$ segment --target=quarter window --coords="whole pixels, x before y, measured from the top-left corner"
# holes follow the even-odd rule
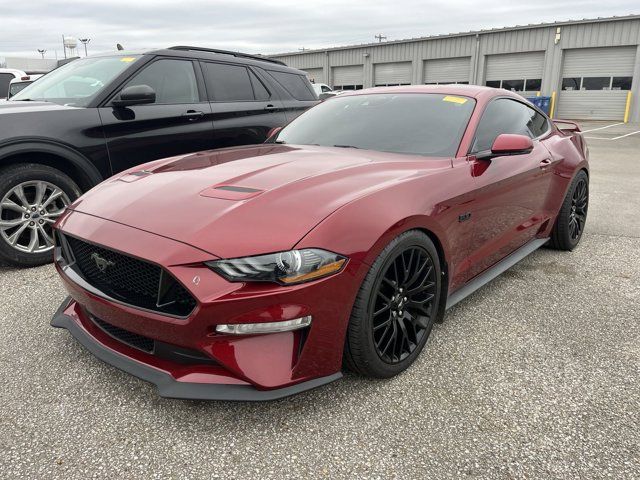
[[[270,99],[271,95],[260,79],[259,80],[254,73],[249,70],[249,73],[254,92],[255,99],[259,101],[265,101]]]
[[[191,61],[185,60],[162,59],[154,62],[150,65],[146,67],[129,81],[126,86],[141,85],[149,85],[156,93],[156,104],[172,104],[195,103],[199,102],[199,96],[194,69]]]
[[[477,129],[474,142],[470,153],[476,153],[490,150],[497,136],[501,134],[519,134],[535,138],[540,136],[548,130],[548,123],[546,118],[533,109],[517,101],[508,99],[497,99],[490,103],[483,114]]]
[[[210,100],[221,102],[240,101],[254,101],[254,95],[251,78],[246,67],[242,66],[207,62],[202,62],[206,86]]]
[[[305,76],[290,73],[274,71],[270,70],[269,72],[271,76],[275,78],[278,83],[294,98],[298,100],[315,100],[317,99],[312,89],[308,80]]]

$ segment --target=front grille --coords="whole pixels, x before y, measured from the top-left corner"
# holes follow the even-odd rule
[[[174,316],[184,317],[189,315],[196,306],[196,301],[186,289],[166,271],[159,266],[112,250],[89,243],[68,235],[63,235],[57,232],[56,238],[65,243],[68,249],[66,261],[85,281],[104,294],[114,299],[130,305]]]
[[[123,329],[115,326],[95,317],[92,317],[93,322],[98,326],[106,333],[117,340],[130,346],[149,353],[152,353],[154,349],[154,340],[149,338]]]

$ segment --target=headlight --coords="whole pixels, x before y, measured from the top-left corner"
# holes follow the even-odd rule
[[[347,261],[346,257],[320,249],[302,249],[257,256],[234,259],[205,262],[209,267],[229,281],[234,282],[246,282],[253,281],[274,282],[286,285],[298,284],[328,276],[341,271]]]

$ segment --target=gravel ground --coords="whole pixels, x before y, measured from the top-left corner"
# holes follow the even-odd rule
[[[181,401],[158,398],[152,386],[97,360],[76,343],[66,331],[49,328],[49,318],[65,295],[52,267],[23,270],[0,268],[0,380],[0,478],[74,479],[105,478],[455,478],[638,478],[640,470],[640,220],[636,212],[640,202],[639,135],[616,141],[590,140],[592,159],[592,198],[587,230],[579,248],[572,253],[540,250],[448,312],[445,323],[436,327],[420,359],[407,373],[387,381],[370,381],[352,375],[325,387],[273,403],[257,404]]]

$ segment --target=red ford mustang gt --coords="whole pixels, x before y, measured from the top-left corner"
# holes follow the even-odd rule
[[[404,371],[422,351],[434,323],[442,320],[445,310],[544,244],[568,251],[577,245],[584,229],[588,202],[588,151],[576,125],[566,121],[562,129],[519,96],[506,91],[474,86],[413,86],[370,89],[337,96],[309,110],[261,145],[210,151],[150,162],[109,179],[76,201],[56,223],[55,265],[70,295],[55,314],[51,325],[65,328],[100,359],[158,386],[159,395],[178,398],[241,400],[273,400],[339,379],[343,366],[370,377],[389,377]]]

